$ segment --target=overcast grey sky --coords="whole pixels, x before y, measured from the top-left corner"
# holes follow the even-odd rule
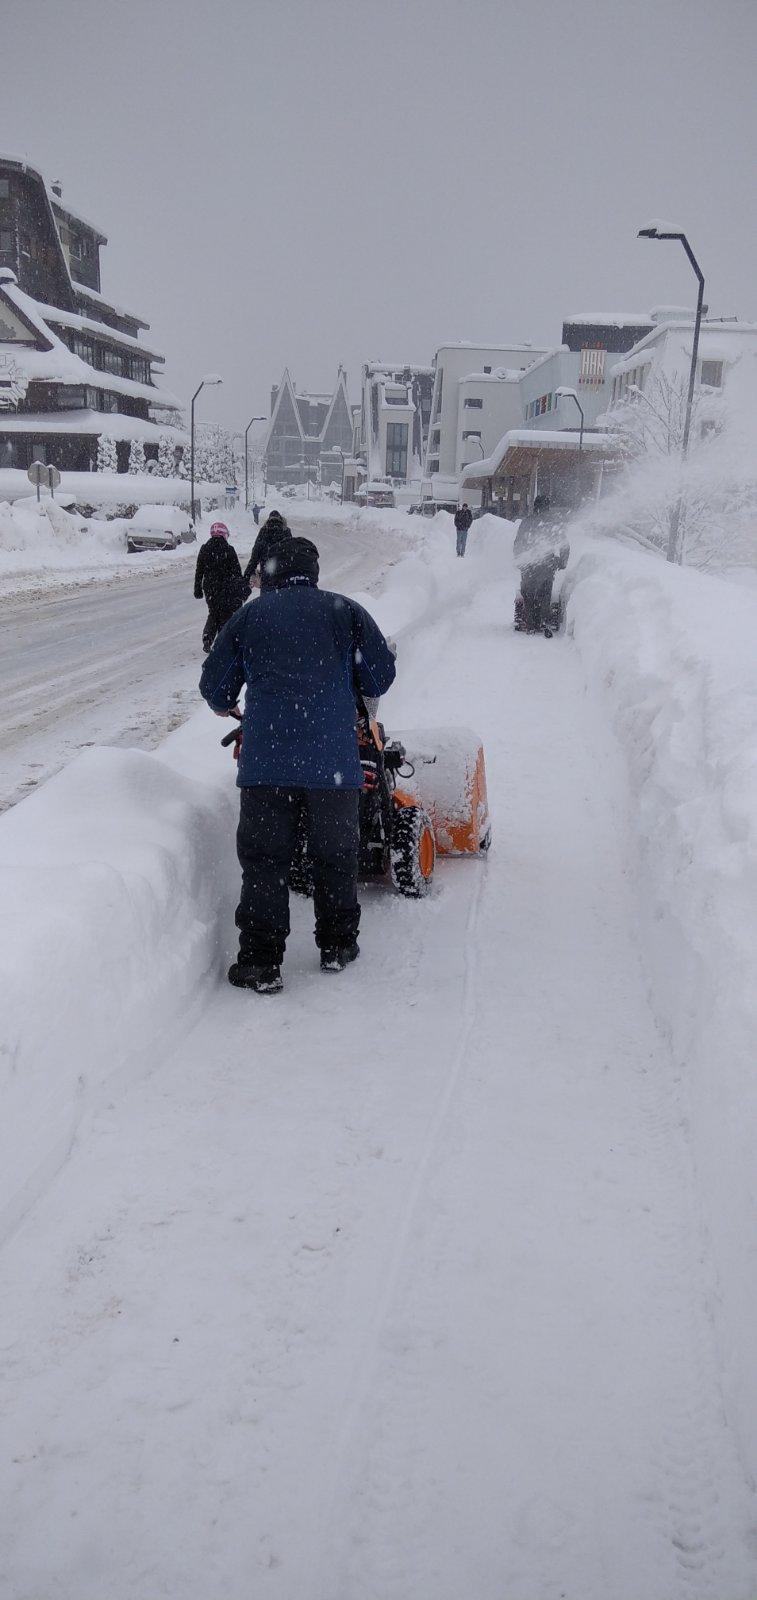
[[[437,344],[454,340],[559,342],[561,319],[570,312],[692,302],[693,279],[679,246],[636,242],[637,227],[659,215],[685,225],[705,271],[711,310],[757,319],[755,227],[757,0],[363,0],[23,0],[0,0],[2,78],[0,150],[22,154],[63,183],[64,195],[107,232],[103,291],[149,319],[171,385],[185,398],[205,371],[219,370],[225,386],[202,397],[203,415],[239,427],[268,406],[268,391],[286,363],[304,388],[331,388],[341,359],[357,399],[360,363],[368,358],[430,362]]]

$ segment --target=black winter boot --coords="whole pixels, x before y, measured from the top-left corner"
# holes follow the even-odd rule
[[[248,988],[259,994],[270,994],[280,992],[283,986],[280,967],[276,965],[257,966],[238,960],[231,965],[228,971],[228,981],[235,987]]]
[[[320,961],[321,970],[325,972],[340,972],[349,964],[357,959],[360,953],[358,943],[354,941],[344,946],[323,948],[321,952]]]

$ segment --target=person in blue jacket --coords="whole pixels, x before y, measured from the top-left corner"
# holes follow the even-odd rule
[[[264,994],[282,989],[281,969],[289,927],[288,879],[302,817],[314,874],[315,936],[323,971],[338,972],[359,955],[357,939],[360,915],[357,888],[359,834],[358,797],[363,781],[356,731],[356,696],[382,696],[395,678],[394,656],[376,623],[362,607],[345,596],[318,589],[318,549],[306,538],[291,538],[273,551],[261,577],[261,598],[235,615],[220,633],[204,665],[199,690],[214,712],[225,716],[235,709],[243,684],[246,691],[237,782],[242,789],[237,844],[243,884],[235,921],[240,933],[239,957],[228,970],[229,982]]]

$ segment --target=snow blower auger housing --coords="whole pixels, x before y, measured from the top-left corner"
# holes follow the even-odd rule
[[[388,740],[382,724],[362,713],[357,724],[364,783],[359,799],[360,835],[359,873],[362,880],[389,880],[397,893],[410,898],[422,898],[431,889],[437,856],[477,854],[487,851],[491,838],[483,749],[478,737],[464,729],[446,729],[400,735]],[[306,893],[312,892],[312,875],[303,834],[290,878],[291,887]]]

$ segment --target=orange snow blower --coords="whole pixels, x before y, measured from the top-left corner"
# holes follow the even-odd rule
[[[396,891],[407,898],[421,898],[431,889],[437,857],[486,853],[491,842],[483,746],[478,736],[465,729],[449,728],[405,733],[388,740],[383,726],[361,705],[358,709],[357,735],[364,783],[359,797],[360,846],[359,871],[362,880],[388,880]],[[304,825],[300,832],[289,879],[291,889],[311,895],[313,880]],[[239,726],[222,739],[223,746],[235,745],[234,755],[238,758],[242,732]]]

